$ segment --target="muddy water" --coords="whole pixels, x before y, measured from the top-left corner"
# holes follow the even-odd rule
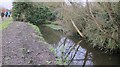
[[[42,26],[41,29],[42,34],[45,40],[50,44],[52,44],[52,45],[55,49],[57,57],[62,59],[62,61],[68,63],[66,64],[75,65],[120,65],[120,54],[118,54],[112,55],[101,52],[99,50],[95,49],[92,49],[94,48],[90,45],[86,43],[80,39],[79,38],[78,36],[67,36],[67,37],[63,35],[59,32],[52,29],[48,27]]]

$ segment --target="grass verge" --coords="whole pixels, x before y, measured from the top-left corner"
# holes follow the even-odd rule
[[[40,41],[44,42],[45,44],[45,41],[43,37],[39,28],[38,26],[37,28],[37,26],[30,23],[27,24],[29,25],[38,33]]]
[[[8,27],[11,22],[12,24],[12,18],[9,18],[5,20],[1,23],[0,24],[0,30],[2,30]]]
[[[48,48],[54,55],[55,56],[57,57],[55,49],[49,44],[46,42],[42,36],[40,29],[40,28],[35,25],[28,23],[28,25],[30,25],[39,35],[39,37],[40,41],[45,42],[43,43],[47,44]],[[63,65],[68,65],[65,63],[63,63],[61,58],[55,58],[56,60],[55,59],[55,64],[60,65],[65,64]],[[48,26],[49,26],[53,28],[55,28],[55,30],[59,28],[57,26],[49,25]],[[48,61],[47,61],[48,63],[50,62]],[[47,25],[46,25],[46,26],[47,26]]]

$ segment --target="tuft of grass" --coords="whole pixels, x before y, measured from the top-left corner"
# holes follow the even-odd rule
[[[33,29],[41,35],[42,35],[39,28],[37,26],[30,23],[28,23]]]
[[[40,41],[44,42],[45,43],[46,43],[40,30],[39,27],[30,23],[27,24],[29,25],[38,33]]]
[[[59,57],[57,57],[57,54],[55,48],[50,45],[49,46],[50,51],[58,58],[54,58],[56,59],[55,62],[57,65],[67,65],[67,63],[66,62],[62,62],[64,61]]]
[[[47,26],[55,30],[63,30],[63,27],[58,25],[52,24],[47,24],[44,26]]]
[[[8,27],[11,22],[12,24],[12,18],[9,18],[5,20],[1,23],[0,24],[0,30],[2,30]]]

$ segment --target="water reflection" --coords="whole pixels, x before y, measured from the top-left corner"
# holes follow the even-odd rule
[[[65,37],[62,37],[60,41],[58,43],[58,47],[56,49],[58,58],[59,57],[64,59],[62,60],[66,62],[66,60],[68,64],[77,65],[93,65],[91,58],[92,54],[88,51],[86,49],[82,48],[80,44],[81,44],[84,42],[81,40],[76,43],[75,43],[71,40]]]
[[[84,65],[118,65],[120,64],[120,54],[115,55],[111,55],[103,53],[95,49],[93,49],[93,47],[84,41],[83,41],[77,37],[76,36],[68,37],[62,36],[58,31],[54,31],[54,30],[48,27],[43,27],[42,26],[41,31],[43,35],[43,36],[48,43],[53,44],[53,46],[55,49],[58,57],[62,59],[63,62],[67,62],[67,64],[74,65],[83,65],[83,66],[84,67]]]
[[[61,36],[60,32],[56,31],[55,31],[52,29],[48,27],[44,26],[40,26],[40,29],[43,36],[47,43],[48,42],[50,44],[54,44],[51,46],[55,46],[56,42],[57,44],[58,42],[61,38],[60,36]]]

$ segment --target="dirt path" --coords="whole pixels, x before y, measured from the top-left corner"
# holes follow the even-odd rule
[[[40,64],[42,65],[53,64],[51,65],[55,64],[55,58],[53,54],[54,53],[51,53],[49,49],[48,49],[46,44],[42,42],[40,42],[40,41],[37,34],[31,26],[26,23],[22,22],[13,22],[8,28],[3,30],[2,33],[2,55],[3,61],[2,59],[2,64],[17,65],[24,65],[33,64],[37,65],[35,64],[39,65],[37,64],[41,65]]]

